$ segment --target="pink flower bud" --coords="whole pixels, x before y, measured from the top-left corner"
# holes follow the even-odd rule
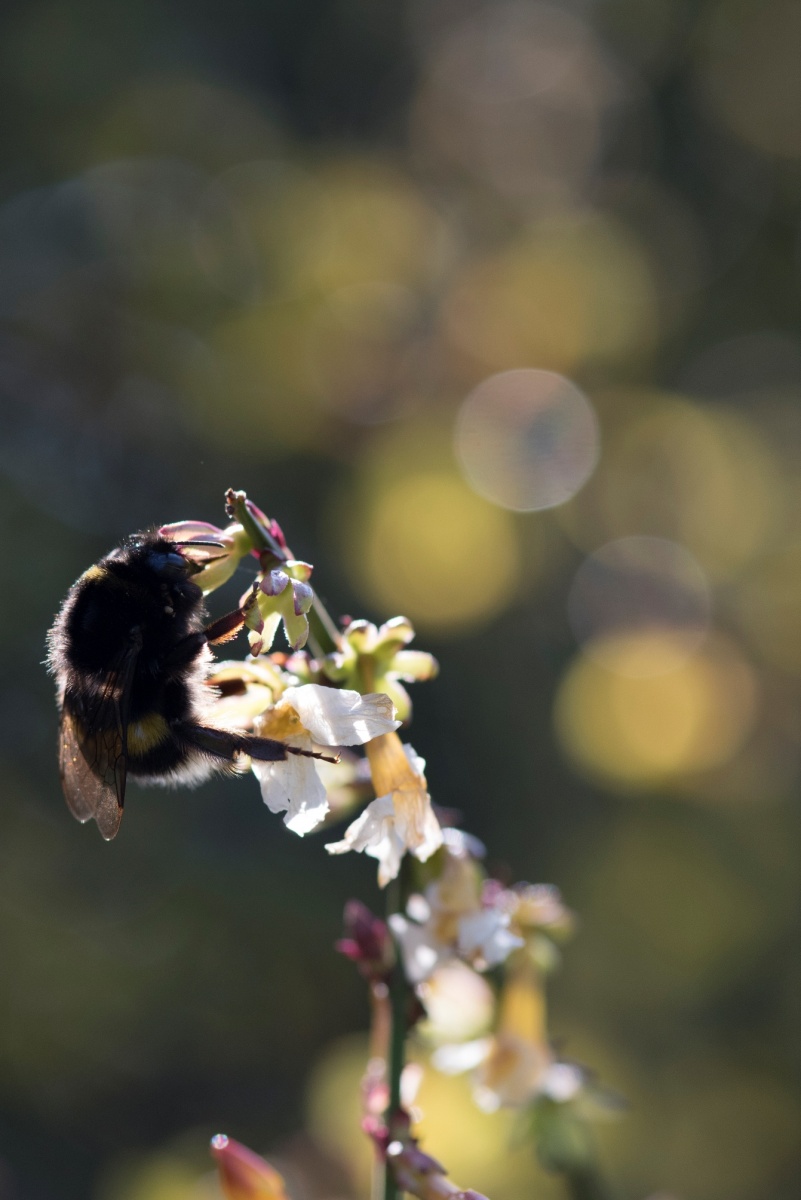
[[[176,543],[184,556],[198,568],[199,574],[197,581],[206,593],[214,590],[228,580],[235,572],[242,558],[252,551],[252,544],[240,524],[232,524],[223,529],[203,521],[183,521],[163,526],[159,530],[160,535]]]
[[[356,963],[361,974],[373,982],[384,982],[391,972],[395,959],[393,943],[385,922],[371,913],[359,900],[351,900],[346,904],[344,914],[345,937],[336,943],[336,949]]]
[[[245,507],[252,518],[277,544],[285,553],[289,550],[282,530],[276,519],[271,519],[253,502],[247,498],[245,502]]]
[[[223,1134],[218,1134],[211,1140],[211,1149],[218,1166],[222,1190],[226,1200],[288,1200],[282,1177],[269,1163],[247,1147]]]

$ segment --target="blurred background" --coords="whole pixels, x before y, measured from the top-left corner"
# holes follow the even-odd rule
[[[67,815],[56,774],[53,689],[41,666],[45,632],[71,580],[130,530],[184,518],[221,521],[224,488],[243,488],[281,523],[333,612],[382,619],[403,612],[443,665],[440,680],[417,688],[413,744],[428,760],[432,794],[489,845],[489,868],[505,878],[557,883],[581,922],[552,993],[551,1027],[564,1053],[592,1065],[631,1104],[627,1116],[599,1130],[603,1160],[619,1198],[790,1200],[801,1182],[801,970],[797,956],[801,778],[801,222],[801,9],[787,0],[604,0],[551,3],[468,0],[272,0],[267,4],[137,0],[7,1],[0,16],[0,535],[4,568],[0,742],[0,1194],[4,1200],[196,1200],[213,1195],[206,1140],[222,1129],[280,1164],[297,1200],[355,1200],[368,1194],[355,1088],[365,1053],[366,997],[355,971],[332,951],[346,897],[380,904],[371,860],[326,857],[323,836],[295,839],[262,806],[254,780],[207,785],[195,793],[132,790],[122,836],[110,847]],[[564,1195],[523,1146],[508,1153],[512,1118],[474,1110],[466,1081],[430,1077],[422,1090],[425,1144],[463,1185],[503,1200]]]

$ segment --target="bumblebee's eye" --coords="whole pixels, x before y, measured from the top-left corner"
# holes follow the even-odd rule
[[[189,572],[189,565],[184,557],[176,552],[152,551],[148,556],[148,564],[154,572],[166,580],[178,580],[186,578]]]

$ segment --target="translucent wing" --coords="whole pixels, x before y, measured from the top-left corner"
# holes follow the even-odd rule
[[[73,815],[82,823],[94,819],[103,838],[110,841],[118,831],[123,811],[128,758],[127,747],[128,716],[131,686],[137,657],[141,646],[141,636],[136,635],[116,666],[106,673],[101,689],[89,704],[82,703],[68,692],[63,701],[60,731],[59,764],[65,799]]]
[[[111,840],[117,834],[123,811],[126,765],[122,739],[118,730],[107,730],[84,734],[72,712],[65,708],[61,720],[59,761],[64,794],[71,812],[82,823],[94,818],[104,839]]]

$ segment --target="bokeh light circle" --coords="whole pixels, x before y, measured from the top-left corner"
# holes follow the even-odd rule
[[[507,606],[519,578],[519,553],[510,518],[471,493],[457,476],[443,472],[431,471],[408,475],[387,486],[374,498],[361,551],[361,572],[367,593],[380,609],[407,614],[419,628],[461,628],[486,621]]]
[[[476,492],[504,508],[524,512],[542,510],[562,504],[577,492],[593,471],[599,456],[599,430],[595,412],[587,398],[572,382],[557,373],[539,369],[515,369],[492,375],[473,390],[463,402],[456,421],[455,449],[465,477]]]
[[[570,665],[557,694],[555,709],[556,728],[564,748],[580,768],[589,775],[621,790],[657,787],[686,775],[724,765],[735,755],[752,729],[757,707],[757,677],[732,644],[720,636],[707,640],[702,650],[671,671],[647,677],[628,667],[624,659],[629,653],[636,663],[643,655],[639,637],[630,640],[619,638],[617,646],[621,661],[620,669],[612,672],[589,655],[582,654]]]
[[[711,602],[707,578],[692,555],[682,546],[665,538],[637,535],[609,542],[587,558],[577,572],[568,596],[568,615],[574,635],[587,652],[610,669],[647,677],[671,669],[694,652],[705,636],[709,625]],[[624,637],[630,646],[633,636],[639,639],[642,655],[619,654],[619,638]]]

